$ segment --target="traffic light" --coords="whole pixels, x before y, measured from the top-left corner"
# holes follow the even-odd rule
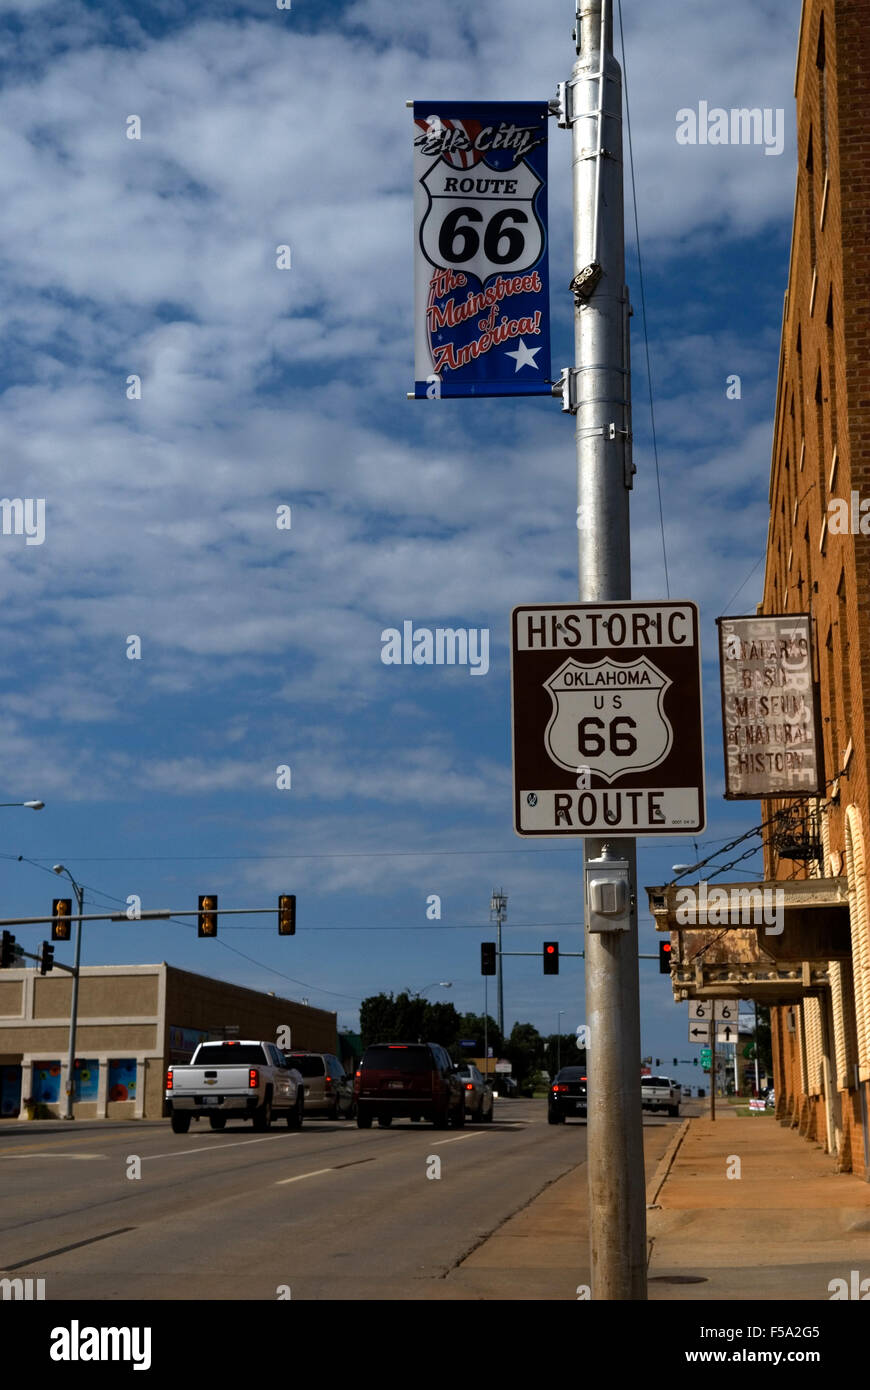
[[[660,1068],[661,1064],[661,1059],[656,1058],[655,1064],[657,1069]]]
[[[54,947],[48,942],[42,941],[39,959],[40,974],[44,975],[53,969],[54,959]]]
[[[543,945],[543,973],[546,975],[557,975],[559,972],[559,947],[558,942],[545,942]]]
[[[16,946],[16,940],[13,934],[7,930],[3,930],[2,935],[2,944],[0,944],[0,968],[8,968],[13,965],[17,955]]]
[[[218,899],[216,895],[199,895],[198,900],[198,937],[217,937],[217,917]]]
[[[278,909],[278,927],[279,935],[294,935],[296,930],[296,895],[280,895]]]
[[[496,942],[485,942],[481,944],[481,975],[496,975]]]
[[[52,921],[51,941],[69,941],[71,937],[71,919],[72,899],[54,899],[52,906],[52,917],[56,920]]]
[[[673,1062],[673,1066],[677,1067],[678,1063],[678,1059],[674,1057]]]
[[[693,1060],[693,1065],[697,1066],[699,1064],[699,1060],[698,1057],[694,1057]]]
[[[659,941],[659,969],[661,974],[670,974],[670,967],[671,941]]]

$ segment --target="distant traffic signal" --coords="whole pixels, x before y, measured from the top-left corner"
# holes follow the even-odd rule
[[[296,930],[296,895],[279,895],[278,926],[279,935],[294,935]]]
[[[71,937],[71,919],[72,899],[54,899],[52,907],[52,915],[54,919],[52,923],[51,936],[51,941],[69,941]]]
[[[661,1064],[661,1059],[656,1058],[655,1063],[657,1069],[660,1068]]]
[[[496,975],[496,942],[485,942],[481,944],[481,975]]]
[[[54,947],[48,942],[42,941],[39,959],[40,974],[44,975],[53,969],[54,959]]]
[[[3,930],[2,935],[2,943],[0,943],[0,968],[8,968],[12,966],[17,956],[16,945],[16,940],[13,934],[7,930]]]
[[[678,1064],[678,1059],[674,1057],[673,1061],[673,1065],[676,1067]]]
[[[217,917],[218,899],[216,895],[200,895],[198,899],[198,937],[217,937]]]
[[[670,974],[670,967],[671,941],[659,941],[659,969],[661,974]]]
[[[546,975],[557,975],[559,972],[559,947],[558,942],[545,942],[543,945],[543,973]]]

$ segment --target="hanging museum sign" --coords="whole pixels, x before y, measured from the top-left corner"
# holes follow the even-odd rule
[[[727,799],[757,799],[761,797],[821,796],[824,784],[817,691],[813,670],[810,616],[805,613],[718,618],[726,790]]]

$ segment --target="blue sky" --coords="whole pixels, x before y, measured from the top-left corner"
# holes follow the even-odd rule
[[[45,543],[0,535],[3,801],[42,797],[45,811],[4,810],[0,878],[5,916],[46,912],[59,885],[49,866],[62,860],[88,888],[88,911],[140,894],[144,907],[181,907],[216,891],[223,906],[270,906],[281,891],[298,893],[298,935],[279,941],[272,918],[223,919],[218,942],[197,942],[193,924],[94,925],[85,929],[85,963],[161,961],[337,1009],[340,1024],[354,1025],[362,996],[449,979],[460,1010],[483,1007],[479,955],[494,886],[509,894],[506,948],[536,950],[545,937],[580,950],[579,843],[521,841],[512,832],[508,631],[511,606],[576,596],[575,464],[571,421],[548,399],[407,402],[413,379],[411,98],[547,99],[573,66],[571,0],[530,9],[518,0],[444,0],[436,6],[294,0],[291,7],[156,3],[135,14],[120,5],[0,2],[4,70],[0,95],[0,443],[4,496],[46,498]],[[793,77],[800,7],[797,1],[624,0],[627,64],[671,593],[702,604],[709,820],[700,851],[760,821],[759,805],[723,802],[715,621],[764,551],[775,384],[795,178]],[[627,199],[634,377],[633,589],[637,599],[665,596],[630,195]],[[507,962],[505,1015],[549,1031],[583,1022],[583,963],[569,960],[553,980],[531,959]],[[383,666],[379,633],[403,622],[491,629],[490,669]],[[571,361],[570,137],[551,123],[549,199],[554,366]],[[785,151],[676,144],[676,111],[699,103],[785,108]],[[644,1052],[686,1056],[684,1016],[653,963],[640,964]],[[693,847],[679,839],[639,842],[640,884],[662,882]],[[762,586],[760,566],[727,612],[752,611]],[[275,270],[275,246],[292,246],[292,271]],[[641,950],[656,950],[651,920],[642,911]],[[728,374],[741,374],[742,399],[725,399]],[[441,896],[442,921],[426,920],[426,897]],[[278,505],[292,506],[292,530],[275,528]],[[142,400],[126,400],[129,374],[142,376]],[[142,660],[126,659],[128,635],[142,637]],[[128,115],[141,117],[142,140],[125,138]],[[276,789],[278,765],[292,767],[292,789]],[[20,929],[19,940],[34,950],[42,929]]]

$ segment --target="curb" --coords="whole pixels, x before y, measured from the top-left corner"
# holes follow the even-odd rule
[[[691,1117],[685,1119],[679,1128],[660,1161],[653,1176],[647,1186],[646,1200],[648,1209],[655,1205],[658,1196],[668,1176],[679,1149],[689,1129],[691,1122]]]

